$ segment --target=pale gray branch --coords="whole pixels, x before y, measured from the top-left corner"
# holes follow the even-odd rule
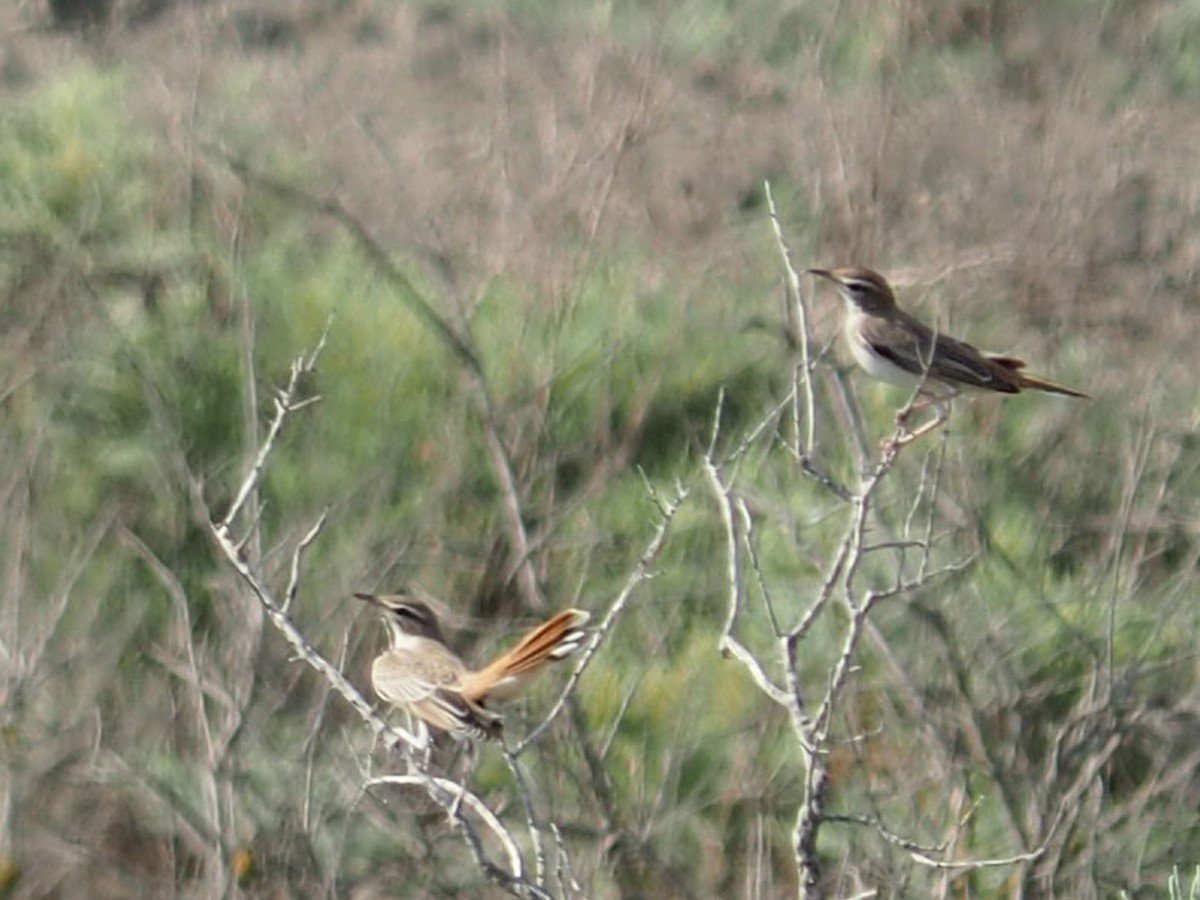
[[[785,240],[769,180],[764,184],[770,219],[787,277],[790,295],[794,303],[798,318],[798,335],[793,335],[799,342],[801,353],[802,382],[805,402],[805,430],[803,447],[797,455],[806,458],[812,455],[815,430],[815,399],[812,381],[812,369],[810,357],[810,342],[807,309],[802,293],[799,274],[791,260],[791,253]]]

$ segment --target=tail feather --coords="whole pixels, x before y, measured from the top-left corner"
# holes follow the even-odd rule
[[[1027,364],[1019,358],[1002,356],[994,356],[988,355],[987,360],[1000,366],[1012,376],[1015,387],[1019,389],[1030,389],[1076,397],[1090,399],[1089,395],[1079,391],[1020,371]]]
[[[990,361],[998,364],[1009,370],[1014,371],[1024,368],[1026,364],[1024,360],[1015,357],[997,356],[990,355],[986,357]]]
[[[1091,398],[1085,393],[1044,379],[1018,372],[1019,386],[1023,389],[1030,389],[1087,399]]]
[[[587,634],[582,627],[590,618],[590,614],[582,610],[569,609],[558,614],[535,628],[522,638],[516,646],[500,656],[483,669],[468,676],[463,687],[464,695],[482,702],[485,698],[502,699],[517,689],[523,682],[546,664],[567,657],[580,648]]]
[[[587,612],[571,609],[556,615],[527,634],[514,648],[504,655],[510,674],[519,674],[539,664],[544,660],[554,660],[563,658],[574,652],[582,644],[585,634],[581,627],[591,618]]]

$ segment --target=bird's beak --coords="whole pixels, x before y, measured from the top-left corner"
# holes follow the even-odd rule
[[[805,274],[811,274],[835,282],[838,281],[831,271],[819,268],[810,268],[805,270]]]
[[[353,595],[355,598],[376,606],[383,608],[383,605],[375,595],[362,592],[354,592]]]

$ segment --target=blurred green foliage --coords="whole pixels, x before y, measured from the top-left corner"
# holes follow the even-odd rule
[[[291,543],[328,507],[331,525],[309,553],[296,617],[358,677],[377,637],[346,599],[351,590],[421,579],[469,615],[494,616],[494,633],[537,612],[515,608],[500,491],[485,450],[483,412],[467,372],[336,221],[232,179],[217,154],[190,170],[129,104],[131,75],[81,66],[0,105],[0,356],[8,378],[0,410],[8,521],[1,539],[15,586],[7,598],[18,644],[43,669],[13,677],[5,731],[22,796],[43,797],[56,766],[75,765],[92,747],[114,751],[189,822],[206,807],[203,731],[185,710],[225,708],[229,695],[188,684],[189,655],[220,671],[229,645],[244,653],[246,720],[221,763],[243,839],[284,882],[312,856],[351,886],[453,853],[418,824],[403,848],[344,800],[364,738],[273,639],[242,649],[252,615],[214,556],[193,489],[220,515],[262,434],[291,361],[327,334],[327,347],[305,393],[321,398],[287,425],[261,493],[267,569],[282,584]],[[442,290],[402,257],[394,263],[478,351],[502,438],[520,481],[539,574],[551,603],[602,609],[629,575],[657,519],[645,486],[667,490],[677,479],[693,491],[654,570],[581,686],[581,720],[603,752],[618,819],[671,871],[693,871],[696,889],[727,897],[742,889],[757,828],[776,884],[787,885],[794,811],[803,787],[788,722],[715,647],[725,604],[724,539],[697,467],[723,392],[723,450],[766,417],[787,391],[794,354],[751,321],[776,305],[757,285],[711,278],[698,289],[691,274],[655,260],[632,239],[598,257],[557,294],[513,276],[493,278],[469,303]],[[1024,397],[959,407],[950,430],[937,509],[917,503],[917,530],[932,515],[940,564],[976,553],[972,567],[878,609],[879,642],[861,653],[852,703],[839,713],[833,796],[839,808],[879,807],[935,841],[955,825],[927,768],[922,728],[964,729],[952,689],[966,690],[1029,803],[1060,726],[1112,665],[1115,708],[1143,708],[1167,717],[1195,687],[1193,573],[1197,444],[1179,424],[1156,431],[1135,415],[1143,398],[1105,398],[1084,406]],[[611,27],[632,44],[661,39],[674,57],[754,58],[785,72],[801,63],[795,48],[821,33],[821,62],[839,92],[895,74],[914,95],[929,92],[946,67],[1005,72],[1006,7],[987,3],[916,5],[909,18],[867,15],[867,5],[615,4],[585,12],[529,2],[511,8],[552,28]],[[844,505],[795,468],[786,414],[740,459],[735,476],[754,501],[755,545],[774,610],[787,628],[806,612],[844,532]],[[1200,833],[1163,797],[1137,798],[1173,759],[1150,732],[1130,732],[1104,773],[1105,803],[1143,802],[1147,826],[1128,825],[1151,870],[1200,854]],[[319,176],[320,166],[237,116],[258,82],[242,71],[228,78],[211,125],[235,157],[257,148],[283,180]],[[1010,845],[1013,832],[990,771],[965,749],[953,769],[978,795],[967,851]],[[530,766],[579,826],[574,846],[586,847],[594,803],[567,740]],[[872,529],[900,527],[937,455],[938,438],[907,453],[878,496]],[[58,800],[51,818],[68,824],[98,806],[150,808],[137,848],[174,837],[172,814],[128,788]],[[777,190],[797,253],[814,254],[837,228],[797,180],[783,179]],[[1171,90],[1191,92],[1188,4],[1177,4],[1152,31]],[[841,648],[837,615],[815,627],[798,668],[817,694]],[[850,376],[869,444],[885,433],[901,397]],[[756,584],[738,637],[767,659],[777,650]],[[824,435],[820,465],[854,489],[861,462],[837,434]],[[826,831],[825,858],[892,858],[844,826]],[[858,583],[884,589],[913,557],[868,555]],[[1186,421],[1195,402],[1165,382],[1149,403],[1156,419]],[[763,268],[777,266],[766,219],[734,237]],[[1056,377],[1083,384],[1094,363],[1086,347],[1060,346]],[[817,373],[821,421],[847,421],[824,362]],[[509,775],[493,757],[477,773],[479,791],[503,798]],[[309,806],[293,791],[302,756],[315,785]],[[149,559],[171,572],[186,599],[182,609]],[[1042,14],[1069,19],[1083,6],[1063,1]],[[912,693],[925,699],[932,723],[904,706]],[[951,645],[972,665],[955,685]],[[1001,873],[973,883],[997,891]],[[972,327],[1004,327],[983,315]],[[198,871],[180,861],[180,882]]]

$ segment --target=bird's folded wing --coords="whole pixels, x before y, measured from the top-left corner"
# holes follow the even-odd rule
[[[464,733],[473,737],[498,737],[502,730],[502,716],[470,700],[459,694],[440,689],[425,700],[413,705],[414,711],[435,726],[452,733]]]
[[[448,732],[492,737],[500,732],[500,716],[462,695],[464,670],[461,663],[447,651],[443,653],[438,649],[429,646],[419,657],[393,651],[376,660],[372,678],[377,692],[385,701],[407,708],[434,726]]]
[[[915,375],[922,375],[928,370],[929,377],[950,384],[959,384],[1011,393],[1019,392],[1019,388],[1011,371],[986,357],[972,345],[941,334],[936,335],[924,324],[902,313],[897,320],[873,319],[863,324],[862,338],[874,351],[897,366]]]

